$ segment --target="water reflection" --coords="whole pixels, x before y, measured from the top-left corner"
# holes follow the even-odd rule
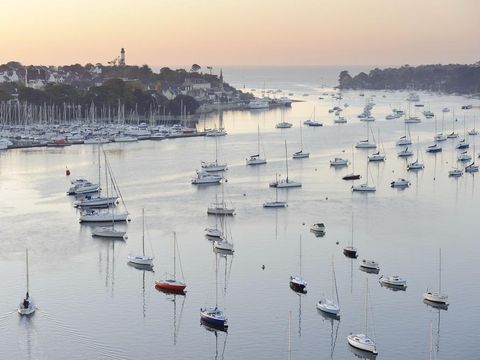
[[[331,326],[330,341],[330,359],[334,360],[333,359],[334,352],[338,336],[339,327],[340,323],[340,318],[338,315],[324,312],[317,309],[317,311],[322,317],[324,322],[329,322]]]
[[[173,303],[173,344],[176,345],[177,343],[177,339],[180,329],[181,321],[186,298],[185,292],[172,292],[164,289],[156,288],[159,292],[164,293],[167,299]],[[177,320],[177,297],[181,297],[181,306]]]
[[[146,277],[146,273],[149,272],[153,273],[153,266],[149,265],[144,265],[127,262],[128,266],[129,266],[136,269],[141,271],[142,273],[142,312],[143,318],[146,318],[146,299],[145,295],[146,291],[146,280],[145,282]]]
[[[225,358],[225,354],[228,336],[228,332],[223,328],[222,329],[218,329],[213,327],[209,324],[205,323],[202,320],[201,325],[206,331],[207,331],[214,334],[215,338],[215,352],[214,359],[217,360],[222,360]],[[223,337],[223,342],[222,340]]]
[[[348,344],[347,346],[350,352],[354,354],[356,358],[365,359],[373,360],[377,358],[377,355],[370,352],[365,351],[355,348]]]

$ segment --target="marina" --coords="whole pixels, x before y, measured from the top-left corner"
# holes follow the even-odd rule
[[[477,174],[465,172],[461,177],[448,176],[453,166],[464,169],[457,156],[466,150],[476,159],[473,147],[457,150],[459,139],[448,139],[441,144],[442,152],[427,153],[433,142],[435,118],[422,117],[421,122],[409,124],[408,132],[415,141],[409,148],[422,164],[422,171],[407,171],[412,159],[396,156],[405,146],[397,146],[397,140],[406,134],[404,118],[385,120],[392,108],[407,109],[408,92],[370,91],[342,91],[340,104],[338,90],[305,84],[298,92],[293,83],[283,91],[303,100],[287,108],[224,111],[220,125],[218,112],[208,113],[197,124],[188,124],[190,134],[167,136],[161,141],[146,138],[141,141],[108,142],[101,145],[131,221],[112,221],[113,214],[124,215],[123,204],[106,203],[116,211],[105,215],[102,227],[112,222],[119,236],[95,236],[97,223],[79,223],[81,215],[76,196],[65,195],[73,179],[85,179],[96,186],[101,158],[102,195],[117,199],[117,193],[103,179],[105,171],[98,144],[17,149],[14,145],[0,152],[0,220],[4,225],[1,269],[6,289],[0,298],[0,333],[5,341],[0,357],[61,359],[108,358],[123,359],[152,357],[159,345],[165,358],[197,359],[200,352],[207,358],[243,359],[255,355],[255,359],[286,358],[287,316],[291,310],[292,359],[370,357],[347,345],[361,342],[368,313],[368,336],[380,359],[428,358],[429,326],[433,322],[432,339],[437,358],[476,358],[475,328],[479,314],[471,300],[479,291],[456,280],[476,272],[477,239],[468,229],[476,220],[479,199]],[[464,97],[418,92],[419,98],[436,117],[448,106],[472,129],[479,114],[480,101],[469,99],[473,109],[461,109]],[[203,161],[218,153],[229,170],[200,176],[222,186],[193,186],[191,180]],[[448,310],[426,305],[422,300],[427,289],[437,290],[439,248],[443,249],[441,291],[448,294]],[[35,297],[36,311],[29,318],[18,316],[16,307],[25,290],[25,247],[29,257],[29,290]],[[367,161],[377,149],[353,148],[357,142],[380,131],[383,161]],[[236,214],[228,218],[228,226],[205,211],[212,202],[225,206],[224,193]],[[409,281],[407,291],[390,291],[378,281],[396,274]],[[162,288],[189,286],[172,313],[172,296],[155,290],[155,280]],[[250,167],[246,161],[253,152],[268,154],[268,163]],[[316,307],[324,295],[327,312],[335,313],[341,299],[341,318],[331,319]],[[367,101],[376,103],[370,111],[375,120],[365,122],[358,118]],[[270,187],[270,182],[290,177],[302,187]],[[321,127],[298,128],[311,116],[313,107]],[[204,128],[225,128],[226,136],[202,136]],[[335,114],[327,111],[339,105],[348,123],[335,123]],[[299,144],[308,150],[310,158],[291,159]],[[163,275],[164,270],[174,271],[181,265],[183,281]],[[293,279],[304,290],[308,280],[308,292],[297,294],[288,285]],[[345,181],[341,179],[352,172],[352,160],[361,180]],[[376,192],[352,191],[352,185],[375,186]],[[293,124],[292,129],[276,129],[281,118]],[[338,331],[332,352],[330,319]],[[343,249],[354,243],[355,257],[344,256]],[[206,226],[219,237],[213,242],[204,236]],[[264,201],[274,199],[279,208],[264,209]],[[109,125],[101,125],[94,138],[101,137]],[[397,179],[404,180],[409,186],[390,186]],[[331,159],[341,159],[343,166],[331,166]],[[225,251],[221,244],[234,245],[235,251]],[[466,142],[474,145],[473,135],[466,135]],[[146,129],[154,135],[157,124]],[[208,326],[219,321],[222,329]],[[181,302],[181,327],[177,319]],[[368,309],[365,301],[368,281]]]

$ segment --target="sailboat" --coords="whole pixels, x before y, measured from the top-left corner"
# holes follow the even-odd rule
[[[177,280],[176,273],[176,256],[177,258],[176,251],[178,246],[176,238],[176,234],[174,231],[173,242],[173,247],[174,251],[173,260],[173,276],[165,279],[155,281],[155,287],[162,290],[178,293],[183,293],[186,287],[185,283]]]
[[[323,124],[317,121],[316,122],[315,115],[315,107],[314,105],[313,112],[313,120],[309,119],[303,122],[305,126],[306,125],[312,127],[319,127],[323,126]]]
[[[129,220],[128,215],[129,215],[128,211],[116,213],[108,208],[106,211],[99,209],[91,208],[87,208],[82,211],[78,222],[124,222]],[[114,175],[111,167],[104,151],[107,182],[108,185],[108,176],[109,176],[112,188],[115,189],[120,196],[123,205],[126,210],[126,205],[121,194],[119,187]]]
[[[227,164],[223,164],[218,162],[218,141],[216,136],[215,139],[215,161],[213,162],[209,162],[201,161],[201,167],[202,171],[209,173],[214,172],[218,172],[225,171],[227,168]]]
[[[348,174],[341,178],[344,180],[355,180],[360,179],[361,176],[359,174],[355,174],[354,169],[355,162],[354,155],[354,149],[352,145],[352,173],[350,174]]]
[[[290,288],[296,292],[302,293],[306,293],[307,292],[306,285],[307,287],[307,283],[305,280],[302,276],[302,238],[300,234],[300,249],[299,264],[300,262],[299,269],[300,267],[299,275],[291,275],[289,285],[290,283]]]
[[[441,284],[441,274],[442,270],[441,253],[441,249],[439,249],[439,280],[438,291],[434,292],[427,290],[423,295],[424,300],[425,300],[432,303],[437,304],[448,306],[448,296],[444,294],[442,294],[441,289],[442,291]]]
[[[246,159],[246,165],[257,165],[266,164],[267,162],[266,157],[262,158],[260,155],[260,134],[259,125],[257,125],[257,153],[253,155],[250,155],[250,159]]]
[[[153,267],[153,259],[155,258],[146,255],[145,252],[145,211],[143,207],[142,209],[142,255],[128,255],[127,258],[129,263],[135,264],[148,267]]]
[[[367,138],[368,139],[359,141],[355,146],[356,148],[369,149],[376,148],[376,146],[375,142],[370,142],[370,129],[369,122],[367,122]]]
[[[29,266],[28,249],[26,249],[26,294],[24,299],[19,305],[17,310],[20,315],[30,315],[32,314],[36,311],[37,307],[32,299],[29,294]]]
[[[285,153],[286,173],[287,174],[286,179],[277,180],[279,179],[277,177],[275,181],[275,182],[270,183],[269,187],[287,188],[296,187],[300,187],[303,185],[299,182],[293,181],[289,179],[288,166],[288,160],[287,143],[285,139]]]
[[[374,192],[376,191],[376,187],[375,186],[371,186],[368,184],[369,174],[369,164],[368,159],[367,157],[366,174],[366,183],[358,185],[353,185],[352,187],[352,191],[355,192]]]
[[[300,121],[300,133],[301,147],[300,151],[294,153],[292,157],[293,159],[308,158],[310,154],[311,153],[305,152],[303,150],[303,138],[302,125]]]
[[[208,206],[207,210],[207,214],[212,215],[231,215],[231,216],[235,215],[235,208],[228,208],[226,202],[225,203],[224,190],[224,183],[222,183],[222,201],[218,203],[217,193],[215,196],[215,202]]]
[[[374,341],[368,337],[368,281],[368,277],[366,280],[365,311],[365,334],[352,334],[347,336],[347,340],[349,345],[355,348],[374,354],[378,354],[376,347],[376,345]]]
[[[438,133],[437,130],[437,119],[435,116],[435,130],[434,141],[439,142],[446,141],[447,139],[443,132],[444,130],[444,120],[445,112],[442,112],[442,132]]]
[[[112,224],[108,227],[95,227],[92,231],[92,236],[107,238],[120,239],[125,239],[126,231],[115,229],[115,207],[111,207],[111,220]],[[107,172],[109,169],[105,151],[104,154],[105,158],[106,180],[107,178],[106,186],[107,190],[106,193],[108,199],[109,195],[109,190]],[[111,188],[114,188],[113,183]]]
[[[420,170],[424,168],[424,166],[423,164],[419,162],[419,137],[417,137],[417,157],[415,161],[407,165],[407,170]]]
[[[472,129],[468,131],[468,135],[473,136],[475,136],[479,134],[478,130],[477,130],[475,125],[476,121],[475,115],[474,117],[474,124],[473,129]]]
[[[385,155],[385,151],[383,147],[383,144],[380,139],[380,131],[378,128],[378,139],[381,144],[383,152],[377,151],[376,153],[372,153],[372,154],[368,156],[368,161],[373,162],[380,162],[384,161],[386,157]]]
[[[323,311],[323,312],[338,316],[340,311],[338,292],[335,273],[333,257],[332,258],[332,293],[331,295],[333,300],[334,295],[335,293],[336,298],[336,302],[325,297],[318,302],[316,306],[319,310]]]
[[[215,291],[216,295],[215,302],[215,307],[201,307],[200,312],[201,322],[224,331],[228,330],[228,322],[226,317],[222,310],[218,309],[218,255],[215,255]]]
[[[263,203],[263,207],[266,208],[277,208],[281,207],[284,208],[288,206],[287,203],[287,202],[278,200],[278,188],[276,185],[275,190],[275,201],[268,201]],[[276,181],[278,184],[278,174],[276,174]]]
[[[223,233],[222,236],[215,240],[214,244],[213,245],[214,251],[217,252],[224,254],[230,255],[234,253],[234,245],[233,243],[228,241],[228,236],[227,219],[228,218],[224,217],[221,220],[221,224],[223,229]]]
[[[479,167],[475,162],[476,153],[475,150],[475,139],[474,137],[473,146],[473,162],[465,167],[465,173],[474,173],[479,171]]]
[[[455,122],[456,120],[454,111],[452,111],[452,132],[446,136],[450,139],[458,138],[458,135],[459,134],[455,133]]]
[[[92,194],[87,193],[79,200],[75,201],[74,207],[83,208],[103,208],[113,206],[115,206],[119,196],[111,196],[107,195],[102,197],[101,192],[102,188],[101,187],[101,151],[103,151],[105,158],[106,156],[105,152],[102,150],[100,143],[98,146],[98,194],[95,196],[90,195]],[[105,169],[107,169],[106,158],[105,159]],[[106,174],[106,182],[108,182],[108,178]]]
[[[399,138],[396,143],[397,146],[407,146],[412,144],[412,142],[410,136],[410,132],[407,124],[405,122],[405,127],[404,125],[405,131],[405,135]],[[407,130],[408,127],[408,131]],[[408,136],[407,135],[408,132]]]
[[[354,235],[354,215],[352,210],[352,220],[351,239],[351,243],[350,245],[345,247],[343,250],[344,255],[350,258],[356,258],[358,257],[357,250],[353,245]]]

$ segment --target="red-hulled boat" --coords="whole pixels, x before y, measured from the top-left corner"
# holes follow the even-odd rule
[[[164,279],[158,280],[155,281],[155,287],[160,290],[167,292],[180,293],[184,293],[186,287],[186,283],[176,280],[176,251],[178,246],[176,240],[176,234],[174,231],[174,242],[173,246],[174,250],[173,263],[173,275]],[[183,276],[183,270],[182,273]]]
[[[183,293],[186,287],[186,284],[175,280],[176,279],[167,279],[163,280],[156,280],[155,283],[155,287],[158,289],[164,290],[168,292]]]

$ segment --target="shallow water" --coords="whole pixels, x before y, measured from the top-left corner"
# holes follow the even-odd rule
[[[0,333],[3,340],[0,358],[37,359],[125,359],[157,357],[179,359],[259,359],[288,358],[288,316],[292,311],[292,359],[355,359],[346,343],[346,335],[365,331],[365,279],[369,278],[369,335],[375,336],[380,359],[428,358],[430,321],[433,325],[433,341],[438,358],[477,359],[476,330],[480,315],[474,300],[478,297],[478,285],[467,280],[477,273],[476,260],[479,248],[475,232],[479,202],[478,174],[449,179],[448,172],[457,154],[454,139],[443,143],[444,152],[434,155],[424,153],[434,134],[434,121],[422,119],[422,123],[409,127],[414,141],[418,136],[425,170],[407,174],[405,161],[396,157],[395,141],[405,132],[402,120],[382,120],[393,106],[406,108],[405,93],[375,93],[373,133],[381,139],[387,155],[386,163],[369,164],[370,182],[377,186],[376,194],[351,193],[351,183],[340,179],[352,169],[331,169],[328,161],[339,154],[351,160],[351,146],[366,136],[365,124],[356,119],[366,99],[348,91],[340,104],[349,103],[346,115],[350,123],[336,126],[327,110],[338,102],[329,99],[317,100],[321,90],[309,89],[310,95],[284,112],[284,118],[295,126],[287,130],[274,129],[282,110],[223,113],[223,121],[229,135],[218,139],[220,160],[229,163],[224,190],[227,201],[235,206],[237,215],[228,221],[236,255],[219,259],[219,305],[224,308],[230,323],[229,335],[200,326],[199,307],[215,303],[215,259],[210,242],[203,237],[205,227],[215,224],[215,218],[206,214],[206,207],[222,189],[218,186],[198,188],[189,183],[201,160],[214,160],[215,139],[197,138],[104,145],[131,215],[126,242],[91,238],[91,226],[79,224],[77,211],[72,207],[73,199],[65,195],[69,179],[64,176],[65,165],[71,169],[73,177],[96,179],[96,147],[84,145],[58,149],[28,149],[0,152],[1,289],[0,294]],[[285,174],[284,139],[288,142],[289,156],[300,147],[299,123],[312,115],[314,104],[317,119],[326,123],[323,128],[303,128],[304,149],[312,154],[309,159],[289,161],[289,176],[303,184],[301,189],[279,190],[279,199],[288,201],[288,209],[262,209],[262,202],[275,198],[275,191],[267,186],[277,173]],[[172,231],[176,231],[187,288],[187,297],[166,295],[154,289],[154,280],[172,271]],[[440,116],[436,127],[441,128],[441,110],[445,106],[457,109],[456,130],[462,134],[464,112],[468,131],[479,108],[462,112],[459,106],[476,102],[459,97],[421,94],[424,105]],[[332,321],[319,314],[314,306],[322,294],[331,295],[331,259],[334,255],[341,307],[341,322]],[[379,286],[378,275],[364,273],[357,268],[362,257],[378,260],[382,274],[406,277],[408,290],[395,292]],[[438,247],[443,253],[443,288],[452,303],[447,311],[436,310],[422,303],[424,289],[438,287]],[[15,310],[25,291],[24,247],[30,248],[31,294],[40,308],[31,319],[19,318]],[[154,255],[155,272],[142,271],[127,265],[126,256],[141,250],[141,207],[146,208],[146,252]],[[289,289],[289,275],[299,272],[299,239],[302,235],[302,272],[308,283],[308,294],[300,296]],[[256,152],[256,126],[259,124],[268,165],[246,168],[245,157]],[[342,248],[350,243],[354,212],[354,243],[360,253],[357,261],[344,258]],[[355,150],[355,171],[366,177],[366,151]],[[395,177],[406,177],[412,185],[403,191],[388,187]],[[315,222],[326,223],[326,236],[317,238],[307,229]],[[198,124],[199,129],[218,125],[218,114],[210,114]],[[452,127],[451,112],[445,119],[446,132]]]

